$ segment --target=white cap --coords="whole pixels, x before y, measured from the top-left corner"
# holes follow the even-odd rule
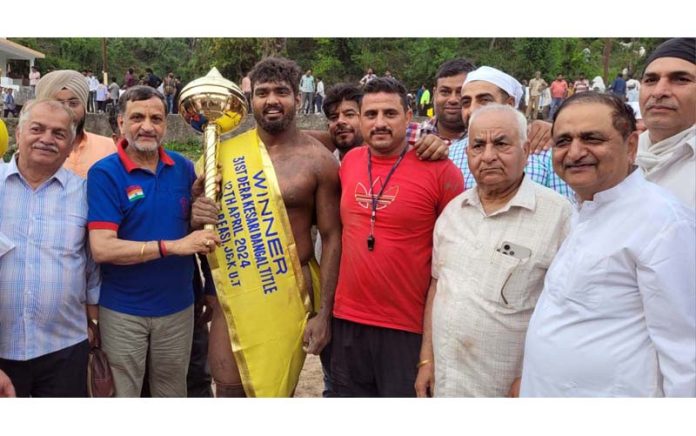
[[[522,85],[513,77],[497,69],[486,66],[482,66],[475,70],[468,73],[463,85],[463,86],[470,82],[477,81],[486,81],[495,85],[514,98],[516,108],[518,107],[524,93]]]

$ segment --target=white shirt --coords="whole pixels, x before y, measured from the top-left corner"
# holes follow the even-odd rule
[[[528,322],[543,286],[544,276],[555,254],[569,230],[572,206],[565,198],[525,177],[517,193],[503,208],[487,216],[480,201],[476,188],[465,191],[449,203],[438,219],[435,225],[432,276],[438,280],[433,309],[433,345],[435,368],[435,395],[439,397],[450,396],[502,397],[507,394],[514,379],[520,376],[524,341]],[[531,255],[518,258],[495,251],[507,241],[531,250]]]
[[[636,162],[642,169],[647,179],[667,189],[692,208],[696,208],[696,125],[662,141],[653,144],[650,139],[648,131],[642,133],[639,138],[638,151]]]
[[[96,100],[99,101],[103,101],[107,100],[108,93],[108,89],[107,86],[102,83],[99,83],[96,90]]]
[[[626,96],[628,102],[638,102],[639,97],[640,83],[637,79],[632,79],[626,80]]]
[[[361,85],[365,85],[366,84],[377,77],[376,74],[369,74],[369,73],[364,76],[363,77],[359,82]]]
[[[526,340],[520,396],[571,397],[629,396],[636,397],[659,396],[696,397],[696,231],[694,210],[687,207],[663,188],[646,181],[641,172],[636,170],[618,185],[595,195],[593,201],[582,202],[573,216],[571,230],[547,273],[543,291],[530,322]]]
[[[325,97],[325,90],[324,86],[323,81],[319,81],[317,84],[316,93],[322,96],[323,97]]]
[[[88,76],[88,81],[89,91],[96,91],[98,86],[100,82],[93,76],[89,77]]]

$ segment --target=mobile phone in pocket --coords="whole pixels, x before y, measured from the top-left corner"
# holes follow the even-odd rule
[[[525,260],[531,257],[531,249],[508,241],[505,241],[495,250],[501,253],[521,260]]]

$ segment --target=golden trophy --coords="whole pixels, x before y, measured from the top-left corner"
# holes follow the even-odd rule
[[[205,196],[216,201],[217,152],[220,136],[236,129],[242,121],[248,110],[244,94],[236,84],[224,78],[214,66],[206,76],[193,80],[182,89],[179,100],[179,112],[188,124],[196,130],[203,133],[203,143],[205,178]],[[206,229],[214,229],[215,225],[205,225]]]

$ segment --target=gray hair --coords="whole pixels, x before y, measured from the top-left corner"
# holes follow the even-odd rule
[[[472,127],[477,117],[481,114],[489,112],[505,112],[513,114],[517,121],[518,132],[520,143],[522,147],[527,139],[527,120],[523,114],[509,105],[496,103],[490,103],[475,110],[470,117],[469,124],[469,136],[471,133]],[[468,141],[472,141],[470,137]]]
[[[76,137],[77,123],[75,113],[68,107],[67,107],[59,101],[48,99],[29,100],[23,107],[19,117],[17,129],[21,132],[24,124],[31,119],[31,113],[34,108],[39,105],[46,105],[55,110],[60,110],[67,114],[70,120],[69,131],[71,135],[70,142],[71,144]]]

